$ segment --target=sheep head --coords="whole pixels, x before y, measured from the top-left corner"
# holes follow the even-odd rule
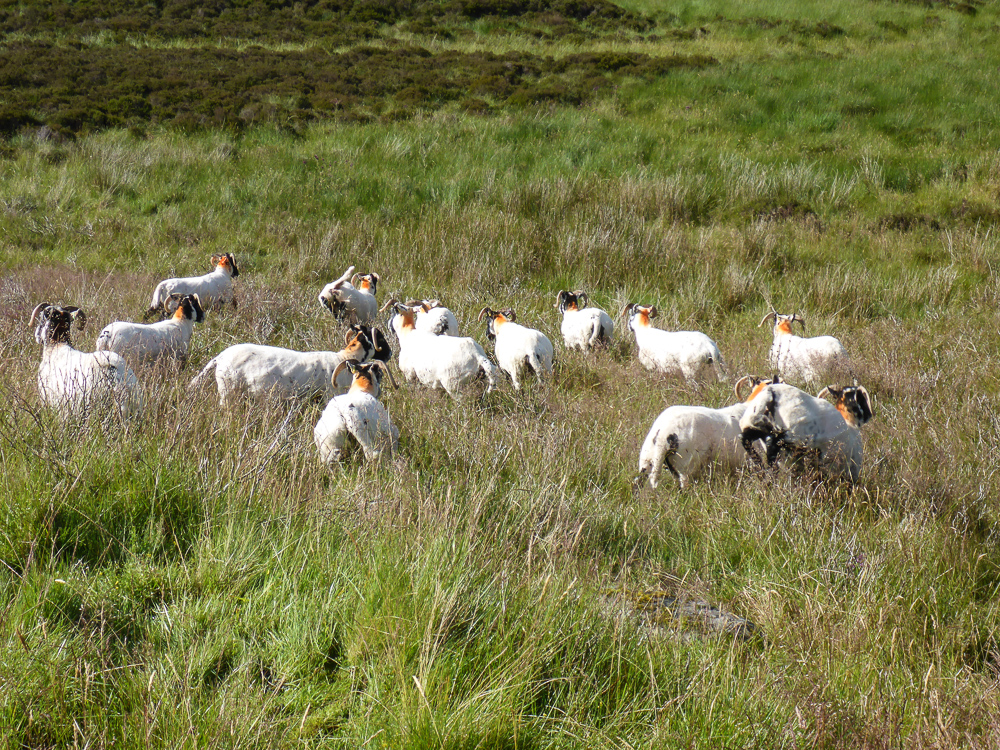
[[[870,397],[865,387],[856,384],[842,388],[831,386],[825,387],[817,394],[817,398],[833,397],[835,406],[847,423],[855,427],[859,427],[865,424],[873,418],[873,411]]]

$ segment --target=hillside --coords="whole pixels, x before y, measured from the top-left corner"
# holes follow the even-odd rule
[[[1000,476],[1000,252],[999,11],[980,2],[645,2],[499,0],[44,4],[0,2],[0,559],[0,739],[8,747],[868,747],[995,747],[1000,741]],[[338,350],[346,329],[315,301],[320,289],[351,266],[381,274],[378,298],[438,297],[457,313],[462,332],[491,349],[478,310],[510,306],[557,345],[555,375],[546,383],[455,400],[412,384],[385,388],[382,400],[402,434],[398,457],[370,466],[357,453],[334,469],[319,464],[311,432],[325,404],[254,403],[223,411],[213,387],[186,387],[210,358],[236,342]],[[770,330],[757,324],[770,309],[803,314],[808,335],[835,334],[853,355],[851,374],[873,394],[875,419],[864,427],[864,471],[857,487],[779,472],[716,473],[682,492],[668,475],[657,489],[635,483],[639,448],[656,415],[670,404],[728,405],[741,374],[769,375]],[[63,424],[41,404],[35,380],[41,350],[28,319],[39,302],[81,306],[88,324],[73,340],[87,351],[107,322],[140,318],[159,279],[204,273],[214,252],[236,255],[238,310],[213,311],[195,330],[189,367],[140,368],[147,413],[137,424]],[[656,304],[661,328],[704,331],[720,344],[729,378],[697,386],[643,369],[619,313],[628,301]],[[617,343],[590,355],[564,349],[553,304],[559,289],[581,289],[615,318]]]

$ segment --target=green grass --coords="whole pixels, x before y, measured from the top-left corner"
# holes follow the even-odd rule
[[[130,128],[59,130],[46,141],[30,125],[0,145],[0,747],[484,747],[994,747],[1000,740],[996,683],[1000,673],[1000,418],[1000,280],[997,275],[1000,160],[996,121],[996,9],[952,3],[635,3],[622,4],[657,23],[640,32],[577,23],[564,35],[542,16],[407,18],[328,42],[304,33],[297,49],[421,46],[432,55],[512,52],[555,61],[579,53],[710,56],[718,63],[647,78],[625,76],[578,107],[489,99],[487,114],[472,114],[453,100],[397,118],[393,96],[364,102],[365,122],[281,117],[294,102],[275,97],[275,119],[236,129],[189,128],[135,121]],[[732,376],[765,372],[770,335],[755,325],[770,307],[804,313],[810,333],[838,335],[854,356],[856,375],[876,399],[861,484],[853,490],[792,477],[714,476],[682,493],[671,483],[633,491],[638,449],[655,415],[670,403],[730,404],[731,384],[691,386],[643,371],[625,334],[611,350],[587,356],[561,349],[555,292],[580,287],[612,314],[631,300],[658,304],[662,327],[702,329],[720,344]],[[318,464],[311,431],[324,404],[255,404],[224,414],[211,390],[187,392],[189,378],[226,345],[247,341],[310,349],[339,347],[344,331],[315,301],[319,289],[350,265],[382,274],[380,296],[438,296],[457,313],[464,334],[486,341],[474,317],[483,305],[508,306],[558,344],[552,383],[457,401],[408,385],[382,395],[402,438],[399,457],[375,468],[356,457],[330,470]],[[140,371],[149,404],[144,421],[127,427],[63,424],[41,407],[34,381],[39,352],[27,319],[39,301],[83,306],[89,325],[75,340],[85,350],[108,321],[139,318],[158,279],[206,271],[209,254],[232,251],[240,262],[239,313],[211,313],[195,333],[190,369]],[[757,624],[763,637],[742,641],[632,611],[653,592],[710,601]],[[166,38],[135,31],[87,39],[94,49],[251,49],[218,36]],[[57,33],[40,23],[32,30],[5,29],[4,45],[71,42],[87,28]],[[273,37],[261,49],[290,55],[293,42]]]

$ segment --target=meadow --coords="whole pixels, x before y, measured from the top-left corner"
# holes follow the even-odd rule
[[[1000,141],[996,94],[1000,79],[1000,11],[980,2],[650,2],[360,2],[206,4],[203,14],[167,1],[150,5],[5,3],[0,13],[0,515],[0,745],[7,747],[325,747],[542,748],[585,747],[990,748],[1000,746]],[[382,275],[379,297],[440,297],[489,352],[479,308],[509,306],[556,342],[556,371],[550,382],[457,400],[413,386],[386,387],[382,399],[402,435],[399,456],[375,466],[356,455],[333,469],[318,463],[311,430],[325,404],[254,403],[223,412],[212,389],[188,391],[187,383],[214,354],[239,341],[336,350],[345,330],[315,299],[320,289],[350,265]],[[770,331],[756,324],[770,308],[804,314],[808,333],[838,335],[875,403],[858,487],[781,474],[712,475],[682,493],[667,476],[658,489],[634,486],[639,447],[656,414],[672,403],[727,405],[740,374],[767,374]],[[73,340],[87,350],[107,322],[140,319],[157,280],[207,271],[210,254],[236,253],[238,311],[212,312],[195,331],[190,366],[140,369],[148,404],[141,423],[66,425],[41,406],[34,380],[40,354],[27,319],[40,301],[84,307],[89,326]],[[627,302],[656,303],[661,327],[703,330],[720,344],[732,380],[696,387],[642,370],[618,313]],[[561,348],[555,293],[579,287],[616,318],[616,345],[588,355]],[[663,604],[673,600],[710,605],[753,624],[749,632],[720,632]],[[75,80],[51,77],[79,62]]]

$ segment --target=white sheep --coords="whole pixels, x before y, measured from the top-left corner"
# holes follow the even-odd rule
[[[704,333],[693,331],[682,331],[674,332],[653,328],[650,321],[658,315],[657,307],[628,303],[622,311],[622,316],[626,318],[628,327],[633,331],[638,348],[638,357],[641,364],[648,369],[674,375],[682,375],[690,384],[694,384],[713,372],[720,382],[726,379],[724,361],[716,343]]]
[[[496,368],[476,341],[468,337],[438,336],[416,328],[417,307],[394,302],[393,306],[396,312],[389,322],[400,343],[399,367],[407,381],[416,382],[434,388],[443,388],[453,397],[458,397],[462,389],[482,372],[486,376],[488,383],[487,392],[492,391],[496,384]]]
[[[204,312],[198,295],[183,295],[175,293],[168,298],[165,307],[168,313],[173,312],[172,318],[150,324],[119,322],[111,323],[102,330],[96,342],[96,350],[101,351],[113,351],[123,356],[134,365],[152,362],[162,357],[176,359],[182,368],[186,365],[194,324],[204,321]]]
[[[376,298],[377,285],[381,277],[376,273],[361,275],[354,273],[355,268],[352,264],[340,278],[326,285],[318,296],[319,302],[337,318],[346,320],[350,323],[370,325],[374,323],[378,309]]]
[[[641,448],[639,458],[640,484],[648,477],[651,486],[656,489],[663,466],[676,478],[682,490],[700,476],[706,467],[713,463],[721,470],[729,472],[736,471],[748,461],[748,455],[742,444],[739,421],[748,407],[740,394],[741,385],[748,382],[752,388],[746,400],[750,400],[771,381],[745,376],[736,383],[734,391],[740,402],[724,408],[714,409],[705,407],[675,405],[664,410],[653,423]]]
[[[873,417],[870,397],[863,387],[856,385],[841,389],[828,386],[815,397],[791,385],[773,384],[764,387],[747,404],[747,408],[740,420],[741,440],[750,457],[759,462],[751,443],[762,439],[767,446],[766,458],[769,466],[783,456],[793,464],[803,464],[829,477],[846,479],[856,484],[861,474],[863,451],[860,428]],[[822,399],[828,394],[837,398],[836,405]]]
[[[234,310],[237,306],[232,280],[240,275],[233,253],[220,254],[212,255],[211,261],[215,268],[209,273],[198,277],[173,278],[162,281],[155,288],[149,308],[144,316],[148,318],[165,310],[167,302],[173,294],[197,294],[204,310],[219,308],[226,304],[231,304]]]
[[[339,365],[333,376],[334,381],[343,368],[349,368],[353,378],[349,391],[330,400],[314,429],[314,440],[322,461],[327,464],[340,460],[349,436],[353,436],[361,446],[368,461],[376,461],[384,455],[398,451],[399,433],[379,399],[383,371],[389,374],[389,378],[395,383],[385,363],[377,360],[363,364],[347,361]]]
[[[189,388],[194,389],[200,387],[213,370],[222,406],[231,406],[243,394],[257,397],[268,396],[285,399],[302,399],[320,395],[330,398],[343,392],[349,387],[349,381],[334,382],[333,376],[339,365],[348,360],[363,362],[373,359],[387,361],[392,352],[381,331],[357,325],[346,333],[346,346],[340,352],[324,351],[303,352],[277,347],[244,343],[231,346],[212,359],[190,383]]]
[[[772,310],[760,321],[758,328],[773,317],[773,341],[769,356],[771,367],[786,381],[804,382],[813,385],[844,374],[849,366],[849,357],[845,348],[837,338],[830,336],[805,338],[792,334],[792,324],[797,321],[805,331],[805,321],[799,314],[787,315],[779,314]]]
[[[558,292],[555,306],[563,316],[561,330],[566,348],[591,349],[598,345],[609,345],[613,339],[614,323],[606,311],[595,307],[588,307],[589,299],[583,290]]]
[[[406,305],[412,307],[418,306],[416,321],[416,330],[429,332],[438,335],[459,336],[459,328],[457,318],[451,310],[443,306],[439,300],[435,299],[428,300],[407,300]]]
[[[73,324],[81,331],[87,322],[84,312],[75,306],[59,307],[46,302],[36,306],[31,317],[31,326],[37,324],[34,337],[43,346],[37,381],[42,402],[55,410],[65,419],[84,418],[93,413],[128,418],[140,415],[144,407],[144,397],[138,380],[121,356],[113,352],[100,351],[92,353],[81,352],[72,347],[70,334]]]
[[[519,378],[521,370],[526,367],[533,372],[541,384],[543,372],[552,375],[553,367],[553,347],[551,342],[541,331],[523,326],[515,322],[516,315],[510,307],[498,312],[486,306],[479,312],[478,321],[487,320],[487,337],[494,341],[496,358],[501,369],[510,376],[515,389],[520,389],[521,385]]]

